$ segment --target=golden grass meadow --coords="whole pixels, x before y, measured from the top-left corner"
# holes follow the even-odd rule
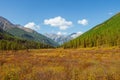
[[[0,80],[120,80],[120,48],[82,48],[78,49],[37,49],[26,51],[27,50],[11,51],[1,51],[0,54]]]

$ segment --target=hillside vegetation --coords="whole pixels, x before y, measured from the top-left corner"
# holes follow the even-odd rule
[[[120,46],[120,13],[117,14],[108,20],[104,22],[103,23],[96,26],[90,30],[86,32],[80,36],[75,39],[68,42],[63,45],[62,46],[62,47],[67,48],[74,48],[85,47],[83,48],[88,47],[107,47],[116,46]]]
[[[0,30],[0,50],[15,50],[28,49],[33,49],[46,48],[52,48],[52,46],[38,42],[30,41],[22,39],[20,39],[6,32],[1,29]]]

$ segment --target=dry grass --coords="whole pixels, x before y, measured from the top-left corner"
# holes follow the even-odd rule
[[[110,48],[106,49],[98,48],[85,48],[81,49],[65,49],[67,50],[61,49],[48,49],[32,50],[28,51],[30,52],[24,51],[1,51],[0,54],[0,80],[120,80],[120,49],[118,48]]]

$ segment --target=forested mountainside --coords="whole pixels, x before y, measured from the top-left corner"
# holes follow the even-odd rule
[[[52,48],[52,46],[45,44],[32,41],[25,40],[17,38],[14,36],[6,32],[1,29],[0,30],[0,50],[15,50],[28,49],[32,49],[45,48]]]
[[[14,36],[3,30],[3,29],[0,24],[0,50],[14,50],[27,49],[32,49],[45,48],[52,48],[52,46],[38,42],[25,40],[26,39],[19,39],[19,38]]]
[[[8,32],[8,33],[13,35],[14,36],[22,39],[29,40],[42,43],[45,44],[47,44],[53,46],[58,46],[58,44],[49,38],[48,38],[45,36],[31,29],[23,27],[20,27],[20,25],[17,25],[13,24],[5,18],[0,16],[0,28],[4,30],[2,31]]]
[[[62,47],[67,48],[75,48],[84,47],[82,48],[89,47],[105,47],[116,46],[120,46],[120,13],[117,14],[108,20],[104,22],[103,23],[96,26],[91,29],[75,39],[71,40],[72,41],[66,42],[66,43],[62,45]]]

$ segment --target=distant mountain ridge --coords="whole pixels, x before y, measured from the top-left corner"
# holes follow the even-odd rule
[[[119,46],[120,48],[120,13],[117,14],[111,18],[101,24],[98,25],[94,27],[80,36],[78,37],[77,38],[65,43],[65,44],[62,45],[62,47],[67,48],[77,48],[84,47],[82,48],[89,47],[106,47],[115,46]]]
[[[48,36],[46,37],[50,38],[56,42],[61,45],[62,44],[65,42],[66,42],[72,39],[72,37],[69,37],[64,35],[60,35],[53,33],[48,33],[50,34],[47,33],[43,35]]]
[[[77,32],[79,33],[73,33],[69,35],[65,35],[61,34],[63,35],[52,33],[45,33],[44,35],[48,37],[49,38],[50,38],[61,45],[62,44],[75,38],[81,35],[83,33]]]
[[[58,44],[49,38],[48,38],[45,36],[31,29],[26,28],[21,26],[22,25],[17,25],[13,24],[9,21],[3,17],[0,16],[0,28],[9,33],[9,34],[13,34],[12,35],[17,37],[23,39],[34,41],[39,42],[53,46],[58,46]]]

